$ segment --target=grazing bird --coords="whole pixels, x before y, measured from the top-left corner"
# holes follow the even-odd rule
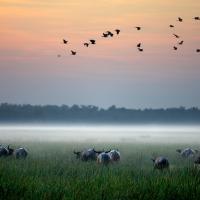
[[[105,165],[108,165],[111,161],[110,155],[108,153],[104,152],[100,153],[97,157],[97,163]]]
[[[19,158],[25,159],[27,157],[28,153],[26,149],[21,147],[22,148],[15,149],[14,154],[16,158],[17,159],[21,159]]]
[[[97,151],[93,148],[89,148],[91,149],[87,149],[80,152],[81,151],[76,152],[78,151],[74,151],[74,155],[75,154],[77,159],[79,159],[83,161],[92,161],[96,160],[98,155],[104,151]]]
[[[169,163],[168,159],[162,156],[158,156],[160,157],[154,158],[152,159],[154,167],[154,169],[158,169],[161,170],[165,169],[169,169]]]
[[[76,55],[76,52],[72,50],[71,51],[71,55]]]
[[[64,39],[63,38],[63,43],[66,44],[68,43],[68,41]]]
[[[200,156],[199,156],[194,160],[194,164],[200,164]]]
[[[175,26],[170,24],[169,27],[171,28],[175,28],[173,27]]]
[[[12,155],[14,151],[14,149],[10,148],[10,145],[7,146],[8,155]]]
[[[143,52],[143,49],[142,48],[138,48],[139,51],[142,52]]]
[[[117,29],[115,30],[117,35],[121,32],[119,31],[121,30]]]
[[[4,156],[4,157],[8,155],[8,151],[5,147],[1,146],[0,147],[0,157]]]
[[[198,150],[194,150],[190,148],[188,148],[181,150],[182,149],[177,149],[176,152],[180,153],[183,158],[194,157],[196,153],[197,154],[199,151]]]
[[[141,27],[138,26],[134,27],[138,30],[141,30]]]
[[[178,48],[175,46],[172,48],[176,51]]]
[[[178,17],[178,20],[179,22],[183,22],[183,19],[180,17]]]
[[[8,144],[7,149],[6,147],[0,146],[0,157],[3,156],[5,157],[8,156],[12,155],[14,151],[14,149],[10,148]]]
[[[106,38],[107,36],[108,38],[108,34],[107,33],[103,33],[102,37]]]
[[[120,152],[117,150],[110,150],[108,153],[110,157],[111,161],[112,162],[116,162],[120,161]]]
[[[196,52],[199,53],[200,51],[200,49],[197,49]]]
[[[84,43],[84,46],[88,47],[89,45],[89,43]]]
[[[200,20],[200,17],[196,16],[198,17],[194,17],[195,20]]]
[[[138,43],[137,46],[139,49],[141,47],[141,43]]]
[[[180,45],[182,45],[184,41],[183,40],[178,43]]]
[[[180,38],[180,36],[176,34],[172,34],[177,38]]]
[[[92,39],[90,40],[91,44],[96,44],[96,41]]]

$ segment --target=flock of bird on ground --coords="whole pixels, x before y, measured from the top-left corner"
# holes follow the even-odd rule
[[[105,165],[117,163],[120,161],[121,157],[120,151],[115,149],[107,151],[97,151],[93,148],[92,148],[81,151],[74,151],[74,155],[75,154],[77,159],[79,159],[83,161],[95,161],[100,164]],[[181,157],[186,159],[187,158],[195,158],[194,161],[195,166],[200,164],[200,151],[198,150],[194,150],[191,148],[186,148],[184,149],[177,149],[176,152],[180,153]],[[169,161],[166,157],[162,156],[157,156],[150,159],[153,161],[153,168],[156,169],[162,170],[165,169],[169,169],[170,166]]]
[[[0,144],[0,157],[6,157],[14,155],[16,159],[17,158],[18,159],[22,158],[26,158],[28,154],[28,152],[25,148],[21,147],[16,149],[10,148],[10,145],[4,146]]]
[[[93,148],[89,148],[82,151],[76,151],[72,152],[76,155],[76,158],[80,160],[85,162],[90,161],[95,161],[99,164],[106,165],[106,166],[110,164],[119,163],[121,156],[120,151],[115,149],[107,151],[101,150],[103,151],[97,151]],[[16,149],[10,148],[10,145],[6,146],[0,145],[0,157],[9,157],[12,155],[14,155],[16,159],[24,159],[28,156],[28,152],[25,148],[21,147]],[[200,151],[198,150],[194,150],[191,148],[187,148],[183,149],[177,149],[176,151],[184,158],[195,158],[194,161],[195,166],[200,164]],[[153,165],[154,169],[158,169],[161,170],[165,169],[169,169],[170,166],[169,161],[166,157],[162,156],[158,156],[150,159],[153,161]]]
[[[114,32],[108,31],[104,32],[101,37],[106,38],[113,37],[115,35],[119,35],[121,31],[120,29],[115,29]],[[83,43],[84,46],[88,48],[91,45],[96,45],[96,41],[95,39],[91,39],[88,41]],[[184,41],[185,40],[178,41],[177,45],[175,45],[173,46],[173,50],[177,51],[178,49],[178,45],[182,45],[183,45]],[[144,50],[142,46],[142,44],[141,42],[136,45],[136,46],[139,52],[143,52]],[[77,51],[75,50],[71,50],[71,55],[73,55],[73,56],[77,55]],[[138,31],[139,31],[143,28],[141,26],[137,26],[134,28]],[[70,42],[69,41],[65,39],[63,39],[63,44],[66,45]],[[173,34],[173,35],[175,38],[179,39],[182,38],[178,35],[174,33]],[[200,17],[196,16],[196,17],[192,18],[196,21],[200,21]],[[182,23],[183,21],[184,20],[180,17],[178,17],[177,21]],[[175,25],[171,24],[168,26],[171,28],[175,28]],[[200,49],[198,47],[196,50],[197,53],[200,53]],[[58,53],[57,57],[61,57],[60,53],[59,55]]]

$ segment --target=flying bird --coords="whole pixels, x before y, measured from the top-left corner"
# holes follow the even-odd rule
[[[92,39],[90,40],[91,44],[96,44],[96,41]]]
[[[142,48],[138,48],[139,51],[142,52],[143,52],[143,49]]]
[[[66,44],[67,44],[68,41],[64,39],[63,38],[63,43]]]
[[[181,22],[184,20],[180,17],[178,17],[178,21]]]
[[[76,52],[72,50],[71,51],[71,55],[76,55]]]
[[[200,17],[196,16],[198,17],[194,17],[195,20],[200,20]]]
[[[89,43],[84,43],[84,46],[88,47],[89,45]]]
[[[108,37],[108,34],[107,33],[103,33],[102,37],[106,37],[104,38]]]
[[[176,38],[180,38],[181,37],[176,34],[173,34]]]
[[[121,30],[117,29],[115,30],[117,35],[121,32],[119,31]]]
[[[199,53],[200,51],[200,49],[198,49],[195,51]]]
[[[141,27],[138,26],[134,28],[138,29],[136,30],[141,30]]]
[[[175,46],[172,48],[175,50],[179,49]]]
[[[182,45],[184,41],[183,40],[178,43],[180,45]]]
[[[173,27],[175,26],[170,24],[169,27],[171,28],[175,28]]]
[[[139,49],[141,47],[141,43],[138,43],[137,46]]]
[[[114,34],[112,32],[108,31],[107,30],[107,34],[111,36],[112,38]]]

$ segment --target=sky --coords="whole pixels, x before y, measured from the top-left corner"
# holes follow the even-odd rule
[[[200,15],[200,1],[194,0],[114,0],[56,0],[0,0],[0,103],[4,102],[20,104],[53,104],[60,105],[65,104],[94,105],[106,108],[112,105],[130,108],[160,108],[186,106],[184,107],[200,106],[200,94],[199,90],[200,80],[200,53],[195,52],[200,46],[200,21],[196,21],[192,18]],[[108,30],[113,32],[117,27],[121,30],[120,34],[111,38],[101,38],[102,33]],[[88,48],[82,45],[90,39],[95,39],[97,44]],[[139,52],[135,46],[141,41],[144,52]],[[78,51],[76,56],[69,55],[71,50]],[[142,26],[142,31],[136,31],[135,26]],[[62,44],[62,38],[69,41],[67,45]],[[180,39],[173,38],[173,33],[180,35]],[[184,18],[182,23],[177,21],[178,16]],[[176,43],[182,40],[185,42],[181,46]],[[174,29],[169,29],[169,24],[175,25]],[[178,47],[177,51],[172,50],[174,45]],[[58,53],[61,57],[57,57]]]

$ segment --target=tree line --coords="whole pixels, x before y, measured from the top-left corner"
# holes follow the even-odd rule
[[[175,108],[146,109],[130,109],[122,107],[117,107],[114,105],[106,109],[100,108],[96,106],[90,105],[87,106],[83,105],[76,105],[70,106],[64,105],[60,106],[54,105],[32,105],[26,104],[20,105],[4,103],[0,103],[0,123],[11,122],[31,122],[42,123],[46,122],[69,123],[121,123],[125,124],[142,123],[200,123],[200,109],[196,107],[187,108],[183,107]]]

